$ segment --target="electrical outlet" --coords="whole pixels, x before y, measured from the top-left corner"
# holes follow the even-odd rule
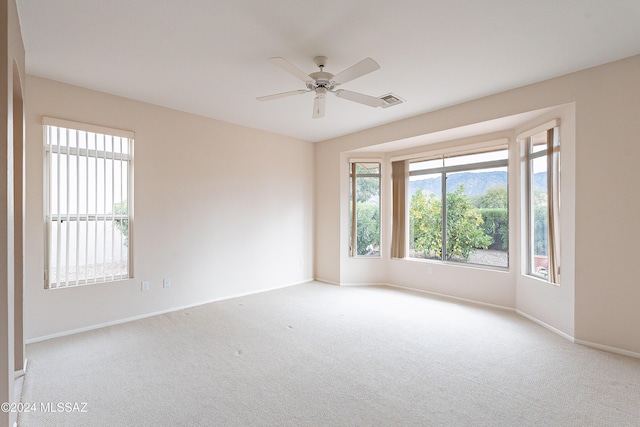
[[[429,265],[428,270],[428,274],[432,274],[433,272],[433,267],[430,267]]]
[[[141,291],[149,291],[150,289],[150,285],[149,281],[142,281],[141,284]]]
[[[170,278],[164,278],[163,281],[163,288],[169,288],[171,286],[171,282]]]

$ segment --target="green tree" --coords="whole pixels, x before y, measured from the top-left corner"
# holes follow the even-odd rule
[[[375,250],[379,250],[380,238],[379,223],[379,208],[377,204],[357,202],[357,255],[366,255]]]
[[[493,241],[491,237],[485,234],[482,226],[484,222],[480,213],[473,205],[469,197],[464,194],[464,186],[460,185],[455,191],[446,194],[447,222],[447,228],[446,232],[447,242],[445,256],[447,260],[457,257],[467,260],[474,251],[479,248],[486,249]],[[410,237],[413,249],[418,252],[422,252],[425,257],[441,258],[443,250],[442,245],[442,201],[432,194],[427,197],[423,190],[419,190],[411,197],[410,208],[410,221],[411,233]]]
[[[491,236],[493,243],[488,247],[491,249],[504,250],[508,250],[508,210],[499,208],[484,208],[478,209],[483,219],[483,229],[486,235]]]
[[[453,193],[447,193],[447,259],[454,257],[460,257],[467,261],[470,254],[477,249],[486,249],[494,241],[491,237],[485,234],[482,226],[484,222],[481,214],[472,204],[470,199],[464,192],[464,185],[461,184]]]
[[[129,223],[128,219],[116,219],[114,222],[115,227],[120,231],[124,238],[124,243],[125,247],[128,247],[128,241]],[[114,204],[113,213],[117,215],[127,215],[128,211],[127,200]]]
[[[486,235],[491,236],[493,242],[490,246],[491,249],[508,250],[508,192],[506,186],[495,186],[486,190],[485,193],[475,199],[474,204],[479,210],[483,219],[483,228]]]
[[[534,205],[534,255],[547,255],[548,247],[548,220],[547,205]]]
[[[477,208],[490,209],[507,209],[508,205],[508,192],[506,186],[495,186],[486,190],[481,196],[477,197],[474,204]]]
[[[442,254],[442,207],[441,200],[431,193],[427,198],[425,191],[420,189],[411,196],[409,213],[410,217],[410,240],[413,249],[417,252],[421,252],[425,258],[434,257],[440,259]]]
[[[360,163],[356,163],[356,175],[365,174],[378,174],[378,176],[373,177],[357,176],[356,183],[357,188],[356,192],[357,202],[366,202],[374,199],[378,200],[379,196],[380,181],[379,176],[379,166],[367,168]]]

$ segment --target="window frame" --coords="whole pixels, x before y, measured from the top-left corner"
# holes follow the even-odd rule
[[[555,231],[555,237],[551,236],[552,231],[549,224],[549,214],[556,216],[554,228],[560,226],[559,216],[561,199],[559,189],[559,184],[561,172],[559,167],[560,157],[560,143],[559,138],[560,132],[558,119],[532,129],[517,138],[524,142],[526,183],[526,202],[525,206],[526,224],[526,258],[524,270],[528,276],[556,286],[560,286],[560,266],[551,261],[551,267],[547,266],[547,275],[536,272],[535,261],[535,208],[534,203],[535,191],[533,191],[534,181],[533,177],[534,173],[533,164],[534,160],[541,158],[546,158],[547,206],[549,206],[549,197],[554,197],[551,203],[555,212],[547,211],[547,225],[546,229],[547,239],[547,257],[553,257],[551,245],[556,247],[552,250],[558,252],[557,258],[559,263],[559,233]],[[545,149],[533,152],[534,142],[532,138],[546,132]],[[553,181],[557,181],[557,191],[549,194],[549,190],[554,185]],[[555,280],[550,272],[550,268],[555,268],[557,272]],[[551,138],[548,137],[551,132]]]
[[[424,259],[411,256],[411,239],[407,238],[408,249],[406,259],[421,261],[433,261],[453,265],[468,266],[506,271],[510,269],[509,252],[507,248],[507,266],[451,261],[446,259],[447,247],[447,175],[451,173],[472,171],[497,168],[505,168],[507,176],[507,219],[509,223],[510,209],[510,191],[509,184],[510,156],[509,144],[501,143],[497,145],[491,145],[468,151],[462,150],[458,147],[448,152],[446,151],[437,155],[411,158],[407,159],[409,169],[407,178],[409,182],[411,176],[428,175],[435,175],[440,174],[441,184],[442,245],[440,258],[430,258]],[[503,159],[483,161],[472,163],[457,164],[446,166],[445,162],[449,159],[453,159],[471,155],[484,154],[494,152],[505,152],[507,156]],[[411,170],[411,164],[419,163],[426,161],[440,161],[442,166]],[[410,212],[411,196],[405,202],[408,217]],[[406,233],[410,236],[411,228],[410,221],[407,221]]]
[[[348,163],[349,167],[349,204],[349,229],[348,252],[350,258],[358,258],[369,259],[382,257],[382,223],[381,219],[382,211],[382,161],[379,159],[349,159]],[[356,194],[357,186],[357,178],[378,178],[378,192],[377,196],[378,200],[378,239],[379,245],[377,253],[369,254],[358,254],[357,217],[357,198]],[[357,164],[378,164],[378,173],[356,173]],[[353,177],[355,171],[355,180],[354,181]]]
[[[55,289],[82,286],[90,284],[114,282],[133,278],[133,206],[134,146],[135,132],[48,117],[42,117],[43,136],[44,190],[44,232],[45,236],[44,255],[44,289]],[[52,249],[52,224],[57,223],[59,228],[65,222],[69,223],[109,221],[123,221],[127,220],[127,236],[123,236],[122,241],[126,241],[126,274],[102,274],[80,279],[76,272],[74,281],[69,280],[72,275],[67,272],[64,276],[55,277],[66,281],[50,281],[52,252],[56,252],[56,261],[59,257],[61,243],[56,239],[57,247]],[[51,213],[53,192],[52,183],[52,158],[53,154],[67,156],[66,168],[74,161],[79,168],[80,159],[86,159],[86,169],[90,159],[95,159],[97,169],[99,161],[120,162],[121,177],[126,175],[126,185],[121,185],[121,198],[126,188],[126,197],[118,203],[126,202],[127,210],[126,214],[117,214],[113,207],[111,213],[106,213],[91,212],[81,213],[80,205],[72,212],[61,213],[58,206],[58,213]],[[112,150],[108,151],[105,145],[102,150],[98,149],[97,142],[95,148],[89,148],[88,135],[101,136],[105,142],[107,138],[111,138]],[[77,133],[75,142],[78,146],[81,132],[87,140],[85,147],[69,146],[68,136],[71,131]],[[69,266],[69,253],[74,252],[77,260],[80,248],[70,251],[67,245],[69,241],[68,236],[65,245],[65,268]],[[74,174],[77,185],[76,195],[80,194],[80,172],[76,169]],[[110,184],[113,192],[115,188],[114,175],[107,182],[105,173],[104,189]],[[114,138],[120,138],[120,153],[115,150]],[[53,144],[50,140],[52,133],[51,129],[55,129],[57,143]],[[57,169],[56,183],[60,186],[60,169]],[[66,169],[65,180],[71,176],[70,170]],[[86,198],[91,191],[87,180]],[[63,132],[66,146],[61,144],[61,136]],[[85,257],[88,257],[88,246],[85,242]],[[60,262],[55,265],[57,276]],[[122,151],[125,143],[127,147],[126,153]],[[115,206],[114,194],[111,201]],[[112,174],[115,170],[115,165],[112,165]],[[76,244],[80,238],[76,235]],[[64,233],[71,233],[68,228]],[[85,267],[90,266],[85,260]],[[65,191],[66,197],[71,197]],[[79,232],[78,226],[75,233]]]

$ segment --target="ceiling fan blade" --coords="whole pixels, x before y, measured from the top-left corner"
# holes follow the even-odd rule
[[[382,99],[367,95],[356,92],[345,90],[335,90],[335,95],[342,98],[372,107],[379,107],[385,103]]]
[[[367,74],[377,70],[380,68],[379,64],[371,58],[367,58],[348,68],[334,76],[333,80],[337,84],[342,84]]]
[[[274,57],[269,59],[271,63],[288,72],[301,80],[306,82],[313,80],[311,77],[283,58],[281,57]]]
[[[294,95],[301,94],[309,92],[310,91],[302,90],[293,90],[295,91],[290,91],[261,97],[255,98],[259,101],[266,101]]]
[[[324,117],[325,113],[325,106],[326,98],[324,94],[318,94],[315,99],[314,102],[312,118],[320,118]]]

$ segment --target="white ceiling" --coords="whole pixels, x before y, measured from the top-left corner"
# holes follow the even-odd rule
[[[25,47],[27,73],[238,124],[312,141],[324,140],[589,67],[640,54],[640,0],[484,0],[333,0],[317,1],[295,0],[17,0]],[[366,107],[328,94],[325,118],[312,119],[313,93],[263,102],[255,101],[255,97],[304,88],[304,83],[268,62],[269,57],[282,56],[307,73],[318,71],[312,59],[320,54],[329,57],[325,71],[335,74],[369,56],[377,61],[382,69],[344,84],[343,88],[379,97],[392,91],[407,102],[387,109]]]

